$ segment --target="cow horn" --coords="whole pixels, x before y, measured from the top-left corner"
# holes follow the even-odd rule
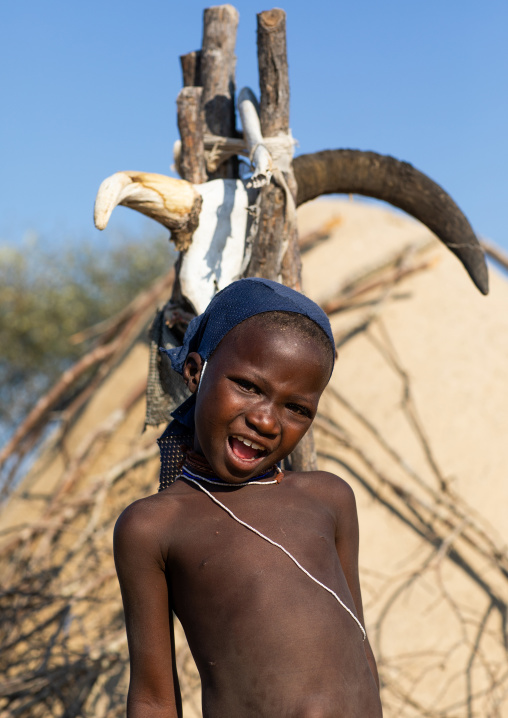
[[[467,219],[453,200],[440,186],[406,162],[372,152],[353,150],[327,150],[299,156],[293,160],[293,168],[298,187],[297,202],[298,206],[320,195],[334,193],[345,193],[358,194],[383,200],[403,210],[425,224],[461,261],[477,288],[484,294],[488,294],[488,272],[483,251]]]
[[[193,233],[198,225],[202,199],[200,195],[191,183],[181,179],[174,179],[161,174],[128,171],[116,173],[105,179],[100,185],[95,202],[94,219],[96,227],[101,230],[106,227],[113,210],[117,205],[123,205],[136,210],[155,220],[170,230],[173,239],[179,250],[186,249],[190,242]]]

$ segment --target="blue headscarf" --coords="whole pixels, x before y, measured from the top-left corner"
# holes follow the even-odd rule
[[[274,281],[261,278],[245,278],[234,282],[216,294],[203,314],[196,317],[190,322],[184,337],[182,346],[170,349],[159,348],[169,356],[174,370],[182,375],[185,360],[190,352],[197,352],[204,362],[210,358],[220,342],[231,329],[250,317],[267,312],[278,311],[290,312],[306,316],[320,327],[329,339],[332,350],[333,362],[335,358],[335,343],[328,318],[322,309],[314,302],[300,293]],[[173,471],[165,468],[165,442],[171,441],[171,436],[190,436],[194,431],[194,412],[197,394],[193,394],[171,413],[174,419],[159,440],[161,451],[161,488],[174,480]]]

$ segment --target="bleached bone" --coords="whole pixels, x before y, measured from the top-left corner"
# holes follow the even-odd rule
[[[257,191],[246,187],[246,182],[239,180],[223,180],[217,179],[195,186],[203,201],[198,228],[194,232],[192,242],[183,257],[179,276],[182,293],[192,304],[198,314],[203,312],[217,291],[224,288],[241,275],[248,227],[248,206],[254,203]]]
[[[95,224],[100,229],[104,229],[115,206],[121,204],[141,212],[170,229],[178,249],[183,251],[182,262],[179,275],[181,291],[198,313],[202,313],[215,293],[226,286],[241,275],[244,258],[248,224],[248,206],[254,203],[257,192],[253,189],[247,190],[246,183],[239,180],[215,180],[199,185],[157,174],[137,172],[119,172],[105,179],[99,189],[95,205]]]
[[[250,159],[254,168],[254,172],[248,184],[249,187],[257,188],[267,185],[270,181],[272,173],[272,158],[264,143],[260,124],[257,99],[253,93],[249,88],[245,87],[240,92],[238,98],[238,107],[242,123],[244,138],[247,144]]]
[[[113,209],[120,204],[136,210],[148,216],[169,229],[177,249],[184,250],[189,246],[194,231],[198,225],[202,200],[194,185],[184,180],[171,178],[161,174],[128,171],[116,173],[105,179],[101,184],[97,194],[94,211],[95,226],[99,229],[104,229],[107,225]]]

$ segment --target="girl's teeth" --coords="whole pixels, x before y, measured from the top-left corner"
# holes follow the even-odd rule
[[[247,446],[251,447],[257,450],[263,450],[263,447],[242,437],[237,435],[233,435],[233,438],[237,439],[243,443]]]

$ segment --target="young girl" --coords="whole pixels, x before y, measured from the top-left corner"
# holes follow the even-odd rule
[[[204,718],[263,717],[378,718],[382,715],[375,662],[365,633],[358,570],[358,524],[353,491],[343,480],[327,472],[283,472],[280,467],[310,427],[334,364],[335,347],[328,319],[319,307],[301,294],[269,280],[243,278],[216,295],[203,315],[191,321],[182,347],[168,351],[174,368],[181,373],[192,395],[172,414],[175,418],[161,439],[162,492],[131,504],[121,515],[115,528],[115,558],[124,604],[131,665],[128,711],[130,718],[182,715],[174,656],[172,610],[180,619],[201,677]],[[181,452],[183,463],[178,469],[174,452]]]

